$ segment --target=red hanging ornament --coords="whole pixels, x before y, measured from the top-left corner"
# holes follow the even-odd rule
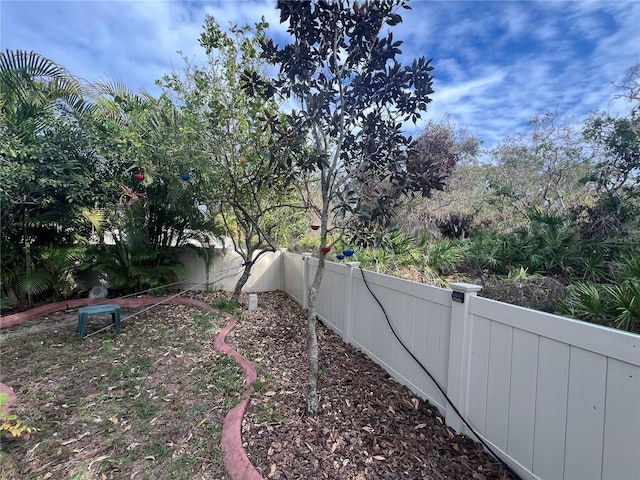
[[[144,175],[141,173],[136,173],[132,175],[135,180],[142,181],[144,179]]]
[[[318,230],[320,226],[315,224],[311,224],[313,225],[310,225],[310,228],[313,230]]]
[[[322,252],[325,253],[326,253],[330,252],[331,248],[330,246],[322,246],[321,249]]]

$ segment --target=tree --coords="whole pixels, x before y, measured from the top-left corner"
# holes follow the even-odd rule
[[[12,134],[22,138],[31,137],[47,125],[47,121],[58,112],[79,112],[84,109],[83,88],[79,81],[62,66],[35,52],[8,50],[0,54],[0,110],[6,122],[5,126]]]
[[[626,74],[621,83],[617,85],[613,84],[621,90],[623,92],[618,94],[613,98],[621,98],[631,104],[631,109],[628,115],[631,121],[636,127],[640,127],[640,63],[639,63],[627,69]]]
[[[271,39],[262,42],[263,57],[278,69],[277,78],[267,79],[250,70],[244,72],[245,89],[250,93],[267,97],[276,95],[294,104],[287,116],[288,130],[274,128],[274,148],[287,153],[280,158],[289,168],[301,171],[298,184],[307,204],[320,223],[319,235],[322,248],[336,243],[341,228],[364,239],[377,229],[385,229],[403,196],[415,192],[427,195],[442,184],[443,176],[437,164],[420,162],[414,155],[414,141],[402,132],[404,122],[417,120],[430,102],[429,95],[433,92],[430,62],[423,57],[404,67],[398,61],[402,42],[394,40],[392,33],[382,31],[403,21],[396,9],[409,8],[405,0],[367,1],[363,2],[318,0],[313,2],[277,1],[281,22],[287,22],[292,42],[281,47]],[[316,300],[322,281],[327,253],[325,248],[319,251],[319,266],[309,291],[307,325],[309,369],[306,411],[313,416],[318,410],[317,378],[318,374],[318,350],[316,330]]]
[[[200,210],[204,181],[199,175],[195,167],[198,161],[197,150],[193,149],[192,139],[186,131],[181,110],[164,93],[158,99],[143,91],[137,94],[118,82],[96,84],[95,113],[98,118],[93,132],[93,144],[101,156],[100,175],[109,196],[104,206],[107,211],[107,226],[116,245],[108,245],[102,240],[94,250],[95,256],[91,267],[110,272],[110,286],[127,290],[161,286],[176,282],[181,277],[182,267],[176,261],[176,249],[182,247],[195,247],[193,240],[208,251],[210,240],[221,232],[213,217]]]
[[[442,122],[429,121],[416,141],[417,156],[425,161],[439,164],[442,172],[447,174],[447,181],[442,190],[434,192],[431,198],[417,198],[410,201],[404,206],[399,224],[404,231],[413,235],[435,234],[433,228],[453,230],[451,235],[442,233],[446,236],[457,238],[464,235],[465,227],[460,220],[469,219],[470,225],[475,223],[474,219],[482,210],[482,198],[486,197],[486,185],[482,175],[482,166],[478,164],[476,158],[480,150],[481,140],[456,127],[447,120]]]
[[[0,175],[2,182],[0,189],[0,206],[2,229],[2,283],[5,293],[26,293],[30,304],[33,300],[33,296],[51,291],[61,270],[70,269],[70,263],[64,255],[50,255],[51,247],[77,252],[77,245],[87,226],[81,211],[92,206],[100,195],[99,189],[86,189],[87,183],[91,184],[96,157],[89,147],[87,138],[80,124],[81,117],[88,109],[83,97],[84,88],[65,68],[34,52],[14,51],[8,50],[0,55]],[[53,262],[51,258],[59,258],[60,262]]]
[[[207,184],[207,196],[214,200],[228,236],[232,241],[235,252],[243,259],[243,271],[234,288],[231,301],[237,303],[242,289],[251,275],[251,269],[262,255],[276,250],[278,246],[273,232],[281,218],[281,212],[290,202],[292,190],[285,175],[277,158],[270,154],[271,128],[259,119],[264,115],[277,116],[277,106],[274,101],[248,95],[240,86],[240,75],[246,69],[261,70],[265,62],[260,57],[258,42],[265,37],[264,30],[268,25],[262,21],[253,28],[247,25],[242,27],[230,26],[228,33],[222,30],[213,17],[207,16],[200,43],[207,53],[207,63],[202,67],[194,67],[185,59],[186,66],[183,74],[176,73],[163,79],[162,85],[177,96],[185,113],[193,122],[198,135],[197,145],[205,159],[200,168],[217,180]]]
[[[619,87],[625,92],[619,95],[631,104],[628,115],[621,117],[614,117],[605,112],[594,113],[585,123],[583,136],[591,147],[595,164],[587,179],[595,183],[605,209],[624,221],[631,217],[637,208],[638,188],[640,184],[640,64],[628,69],[626,78]]]
[[[530,130],[521,135],[507,138],[490,152],[493,161],[487,169],[486,180],[493,193],[490,203],[495,207],[495,216],[512,228],[527,222],[530,212],[538,210],[563,216],[567,216],[575,205],[584,204],[588,205],[593,202],[593,189],[582,180],[589,170],[589,160],[578,132],[571,124],[561,119],[556,112],[550,112],[540,117],[534,117],[530,122]]]

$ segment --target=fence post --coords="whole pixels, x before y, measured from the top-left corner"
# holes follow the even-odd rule
[[[285,274],[285,257],[287,252],[287,248],[280,248],[276,251],[279,252],[278,260],[279,282],[278,290],[285,290],[285,280],[284,282]]]
[[[466,403],[467,385],[467,372],[469,353],[470,317],[469,312],[469,298],[476,295],[481,290],[482,286],[465,283],[453,283],[449,285],[452,291],[450,339],[447,384],[447,395],[451,401],[464,416],[467,409]],[[451,406],[447,403],[445,416],[446,424],[453,428],[457,433],[463,433],[463,423]]]
[[[345,262],[348,268],[345,281],[346,281],[345,302],[343,334],[343,340],[345,343],[349,343],[352,335],[353,325],[353,277],[355,270],[360,266],[360,262],[355,261],[351,262]]]
[[[303,264],[303,276],[302,281],[303,285],[302,302],[302,307],[306,310],[308,307],[309,275],[309,259],[311,258],[312,254],[308,252],[303,252],[305,253],[301,253]]]

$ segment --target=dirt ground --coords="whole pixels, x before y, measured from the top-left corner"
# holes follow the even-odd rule
[[[135,311],[123,311],[122,335],[97,330],[110,322],[106,319],[89,322],[90,337],[83,341],[76,338],[77,312],[64,312],[1,332],[2,379],[18,394],[18,416],[39,431],[3,444],[0,459],[0,479],[225,479],[219,447],[220,427],[225,414],[242,396],[241,373],[236,364],[213,350],[213,336],[227,323],[225,318],[180,306],[160,306],[127,320]],[[437,409],[418,398],[330,330],[319,325],[321,412],[313,419],[304,415],[306,371],[304,311],[282,292],[259,294],[259,310],[238,314],[238,325],[226,341],[255,364],[260,377],[254,385],[250,409],[243,425],[243,438],[249,458],[266,479],[505,479],[514,478],[479,445],[447,429]],[[214,305],[224,294],[196,295]]]

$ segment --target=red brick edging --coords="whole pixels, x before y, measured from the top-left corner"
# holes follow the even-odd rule
[[[251,463],[247,456],[242,444],[241,431],[243,418],[246,413],[250,400],[248,396],[228,412],[225,418],[222,429],[221,446],[225,468],[232,480],[263,480],[263,478]],[[221,352],[232,356],[242,367],[246,371],[245,386],[247,389],[257,378],[257,370],[251,362],[228,345],[225,341],[226,336],[236,326],[237,320],[229,315],[230,323],[216,337],[214,341],[214,347]]]
[[[228,412],[223,423],[221,441],[220,445],[223,452],[224,467],[231,480],[264,480],[249,460],[243,447],[241,434],[242,422],[250,401],[248,396]],[[140,297],[123,299],[77,299],[49,304],[26,311],[0,318],[0,328],[11,326],[48,314],[67,309],[77,308],[89,305],[110,303],[129,308],[137,308],[161,303],[191,306],[214,312],[219,311],[206,303],[195,299],[176,297]],[[257,378],[257,372],[254,365],[247,359],[228,345],[225,341],[226,336],[237,325],[237,320],[229,314],[225,314],[229,320],[228,325],[214,338],[214,348],[225,354],[232,356],[242,367],[245,371],[245,387],[248,388]],[[7,408],[11,409],[15,405],[16,397],[12,389],[4,384],[0,383],[0,392],[8,394]]]

